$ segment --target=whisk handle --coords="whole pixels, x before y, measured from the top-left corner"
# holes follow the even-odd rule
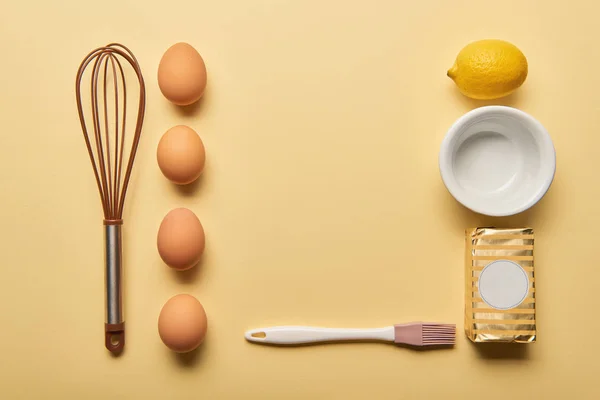
[[[123,350],[125,342],[124,322],[122,308],[122,238],[121,233],[122,221],[105,221],[105,287],[106,291],[105,302],[106,316],[105,323],[105,345],[108,350],[114,354],[120,353]]]

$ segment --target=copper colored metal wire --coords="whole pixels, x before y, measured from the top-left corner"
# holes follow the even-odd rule
[[[96,49],[88,54],[81,64],[77,73],[76,84],[77,107],[84,137],[100,194],[105,220],[107,224],[122,222],[122,216],[125,198],[141,133],[145,110],[145,86],[141,70],[136,58],[128,48],[118,43],[112,43],[106,46]],[[132,143],[123,180],[122,178],[123,158],[125,150],[125,144],[127,104],[127,93],[124,68],[118,56],[122,57],[135,71],[139,84],[139,97],[138,114]],[[91,134],[86,124],[81,94],[81,82],[86,69],[93,62],[91,81],[91,114],[93,126],[93,134]],[[107,79],[111,72],[113,79],[115,110],[114,119],[114,153],[111,157],[111,142],[108,110]],[[99,80],[102,75],[102,96],[98,93]],[[123,94],[122,102],[119,96],[119,78]],[[100,105],[104,115],[103,122],[100,117]],[[122,106],[122,114],[119,114],[119,106]],[[97,153],[94,154],[93,144]],[[102,103],[98,98],[102,97]]]
[[[106,46],[95,49],[84,58],[78,70],[76,80],[76,97],[78,114],[101,200],[104,217],[106,246],[106,306],[105,345],[113,354],[122,351],[124,344],[124,326],[121,301],[121,228],[125,198],[141,134],[145,110],[145,85],[141,70],[136,58],[128,48],[118,43],[112,43]],[[139,85],[137,116],[130,147],[126,145],[127,121],[127,91],[126,72],[124,65],[133,69]],[[90,68],[90,95],[91,105],[87,123],[82,98],[82,78]]]

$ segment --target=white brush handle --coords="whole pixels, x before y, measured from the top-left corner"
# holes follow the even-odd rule
[[[385,341],[394,342],[394,326],[382,328],[368,329],[325,328],[302,326],[281,326],[279,327],[274,327],[255,329],[247,331],[244,337],[251,342],[269,344],[285,344],[289,345],[337,341],[359,341],[364,340]]]

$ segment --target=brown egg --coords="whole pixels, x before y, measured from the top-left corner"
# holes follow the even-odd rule
[[[163,307],[160,313],[158,321],[158,329],[160,337],[164,344],[170,349],[179,353],[189,352],[197,348],[203,341],[205,337],[207,329],[207,319],[205,311],[200,302],[193,296],[186,294],[179,294],[168,300]]]
[[[204,92],[207,81],[207,74],[205,64],[199,53],[190,45],[186,43],[177,43],[169,48],[162,57],[158,67],[158,81],[159,87],[164,96],[174,104],[183,106],[192,104],[200,99]]]
[[[205,245],[205,234],[200,221],[194,213],[188,209],[184,208],[178,208],[170,211],[164,218],[159,228],[157,239],[157,245],[160,256],[167,265],[177,270],[186,270],[198,263],[204,251]]]
[[[184,125],[179,125],[170,129],[164,134],[159,142],[157,150],[157,159],[159,167],[166,178],[177,184],[183,185],[191,183],[199,177],[204,169],[205,161],[205,149],[202,141],[197,133],[189,127]]]

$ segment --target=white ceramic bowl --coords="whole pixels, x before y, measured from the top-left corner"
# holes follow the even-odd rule
[[[439,158],[441,175],[445,185],[454,198],[468,208],[478,213],[493,216],[504,216],[517,214],[529,208],[538,202],[548,190],[554,178],[556,163],[555,149],[547,131],[539,122],[526,113],[514,108],[502,106],[487,106],[472,110],[457,120],[448,131],[442,143]]]

